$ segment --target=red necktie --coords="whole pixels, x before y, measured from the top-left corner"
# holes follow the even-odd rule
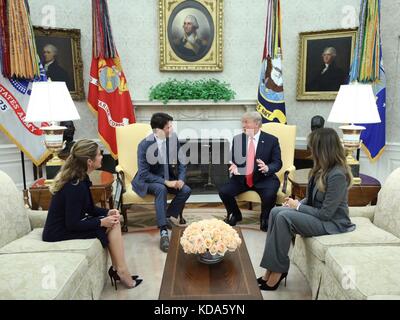
[[[247,153],[246,160],[246,182],[249,187],[252,187],[253,185],[253,176],[255,157],[255,150],[254,139],[253,137],[249,137],[250,141]]]

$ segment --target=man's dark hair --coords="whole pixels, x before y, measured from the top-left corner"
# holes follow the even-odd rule
[[[165,113],[163,113],[159,112],[161,113],[156,113],[152,115],[150,123],[152,129],[164,129],[164,128],[167,124],[169,121],[173,121],[173,118],[169,115]]]
[[[323,128],[324,126],[325,121],[323,117],[319,115],[315,115],[317,116],[312,117],[311,122],[311,130],[313,131],[320,128]]]

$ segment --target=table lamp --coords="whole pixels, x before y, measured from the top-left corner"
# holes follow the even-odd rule
[[[58,157],[58,153],[64,148],[63,133],[66,127],[57,125],[57,122],[61,121],[76,120],[80,118],[74,103],[68,90],[65,82],[49,81],[45,82],[33,82],[30,98],[27,109],[26,122],[48,122],[52,125],[45,127],[41,127],[44,133],[46,148],[54,155],[46,164],[46,184],[50,184],[53,179],[64,162]]]
[[[351,167],[354,178],[353,183],[356,184],[360,184],[361,180],[359,176],[359,163],[353,156],[353,151],[358,149],[361,144],[360,138],[361,132],[365,127],[353,124],[357,123],[365,124],[370,123],[377,123],[381,122],[376,103],[376,98],[373,92],[372,86],[369,84],[364,84],[354,83],[356,84],[341,85],[339,91],[327,120],[329,122],[346,124],[339,127],[343,133],[343,145],[345,149],[347,162]]]

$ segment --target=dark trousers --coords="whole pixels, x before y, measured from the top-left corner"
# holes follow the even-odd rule
[[[228,183],[224,185],[219,188],[219,195],[227,211],[228,219],[231,214],[237,217],[242,217],[241,212],[237,204],[235,197],[241,193],[251,190],[257,192],[261,199],[261,204],[260,225],[264,219],[265,225],[267,224],[270,211],[275,206],[277,194],[277,189],[269,187],[265,188],[258,188],[254,186],[250,188],[244,183],[240,183],[231,179]]]
[[[186,185],[180,190],[169,188],[162,184],[158,183],[150,183],[148,189],[148,193],[155,195],[155,205],[157,221],[157,225],[160,227],[166,226],[167,224],[166,218],[172,216],[176,218],[183,211],[186,201],[189,197],[191,193],[191,189]],[[167,208],[167,197],[168,193],[176,195]]]

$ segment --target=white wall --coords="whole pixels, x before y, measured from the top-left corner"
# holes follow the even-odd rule
[[[224,71],[220,73],[195,73],[159,72],[158,13],[158,0],[108,0],[114,37],[117,46],[133,100],[148,100],[149,87],[169,78],[185,79],[214,78],[229,82],[237,93],[237,100],[256,100],[258,77],[264,37],[265,15],[265,0],[224,0]],[[319,114],[327,118],[332,102],[296,101],[296,85],[297,79],[299,32],[349,27],[349,13],[342,10],[353,10],[355,23],[358,24],[359,0],[281,0],[282,11],[283,63],[285,94],[288,123],[298,125],[298,145],[304,145],[305,138],[310,130],[310,120],[313,115]],[[383,180],[387,174],[379,166],[386,167],[390,163],[398,163],[400,138],[399,79],[399,60],[400,32],[395,24],[400,14],[400,0],[384,0],[382,4],[382,26],[384,62],[388,81],[387,92],[387,134],[388,150],[379,161],[380,166],[363,161],[361,172],[373,174]],[[91,1],[87,0],[29,0],[33,25],[44,25],[48,23],[48,12],[55,11],[55,27],[72,28],[81,29],[82,37],[81,41],[84,66],[83,72],[86,94],[91,56]],[[86,137],[97,138],[96,120],[84,102],[76,102],[82,120],[76,122],[76,138]],[[0,145],[11,143],[0,133]]]

